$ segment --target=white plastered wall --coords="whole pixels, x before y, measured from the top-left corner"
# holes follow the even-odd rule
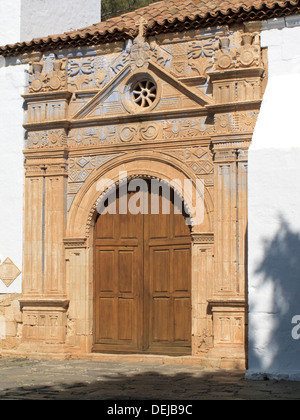
[[[249,368],[247,374],[247,378],[261,378],[265,376],[272,378],[300,379],[300,341],[292,338],[292,318],[296,315],[300,315],[300,128],[300,16],[263,23],[261,37],[262,47],[268,47],[269,74],[267,86],[249,154],[249,211],[248,240],[249,294]]]
[[[27,41],[37,37],[42,37],[54,34],[60,34],[67,31],[76,30],[100,22],[101,18],[101,0],[22,0],[21,5],[21,41]]]
[[[4,58],[0,56],[0,154],[1,158],[0,173],[0,264],[8,257],[22,270],[22,219],[23,197],[23,145],[24,131],[22,126],[23,118],[22,100],[21,95],[24,91],[25,71],[24,65],[15,65],[17,60],[10,60],[10,64]],[[0,44],[14,43],[20,41],[21,4],[21,0],[0,0]],[[21,275],[8,287],[0,280],[0,293],[19,293],[21,289]]]

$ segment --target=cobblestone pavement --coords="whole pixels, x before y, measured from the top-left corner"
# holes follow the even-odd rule
[[[244,372],[233,372],[214,370],[204,370],[192,365],[152,364],[146,363],[125,363],[72,360],[56,361],[0,358],[0,400],[24,399],[55,400],[61,399],[66,400],[159,400],[260,400],[300,399],[300,382],[270,381],[248,381],[244,379]]]

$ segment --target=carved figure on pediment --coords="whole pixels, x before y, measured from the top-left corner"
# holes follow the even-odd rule
[[[137,22],[137,26],[139,26],[139,32],[138,36],[134,39],[133,44],[130,51],[130,61],[132,70],[135,70],[137,68],[142,68],[149,60],[151,56],[151,52],[149,43],[145,41],[144,33],[145,31],[145,26],[147,25],[147,21],[145,19],[141,18],[139,22]]]
[[[131,46],[129,47],[127,42],[125,50],[112,62],[111,67],[112,70],[114,74],[118,74],[129,62],[129,55]],[[130,39],[130,45],[132,45],[132,41]]]

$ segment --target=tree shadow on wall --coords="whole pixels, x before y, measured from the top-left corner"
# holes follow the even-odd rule
[[[292,318],[300,313],[300,234],[294,231],[284,217],[279,215],[279,228],[272,238],[264,239],[264,254],[253,272],[251,282],[251,272],[249,276],[250,295],[249,344],[249,366],[250,370],[267,373],[294,371],[300,371],[299,353],[300,349],[300,340],[294,340],[292,336],[292,329],[296,326],[292,324]]]

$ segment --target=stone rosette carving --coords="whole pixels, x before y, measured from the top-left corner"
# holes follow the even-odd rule
[[[66,59],[59,60],[55,59],[51,62],[51,66],[50,70],[46,70],[46,59],[45,59],[38,55],[34,55],[30,64],[28,85],[29,83],[29,93],[35,93],[53,91],[57,91],[66,89]]]
[[[219,45],[215,54],[214,70],[228,70],[234,68],[245,68],[256,67],[261,65],[261,51],[259,43],[259,35],[256,33],[242,33],[241,36],[241,43],[239,46],[231,45],[231,41],[229,36],[225,36],[219,37]]]
[[[245,33],[241,35],[242,39],[242,46],[237,49],[237,65],[241,67],[248,67],[259,66],[261,63],[260,45],[256,41],[257,34]]]
[[[219,38],[219,49],[216,51],[215,56],[215,69],[218,70],[226,70],[232,68],[234,68],[236,64],[236,54],[234,50],[235,49],[230,48],[230,38],[224,36]]]

